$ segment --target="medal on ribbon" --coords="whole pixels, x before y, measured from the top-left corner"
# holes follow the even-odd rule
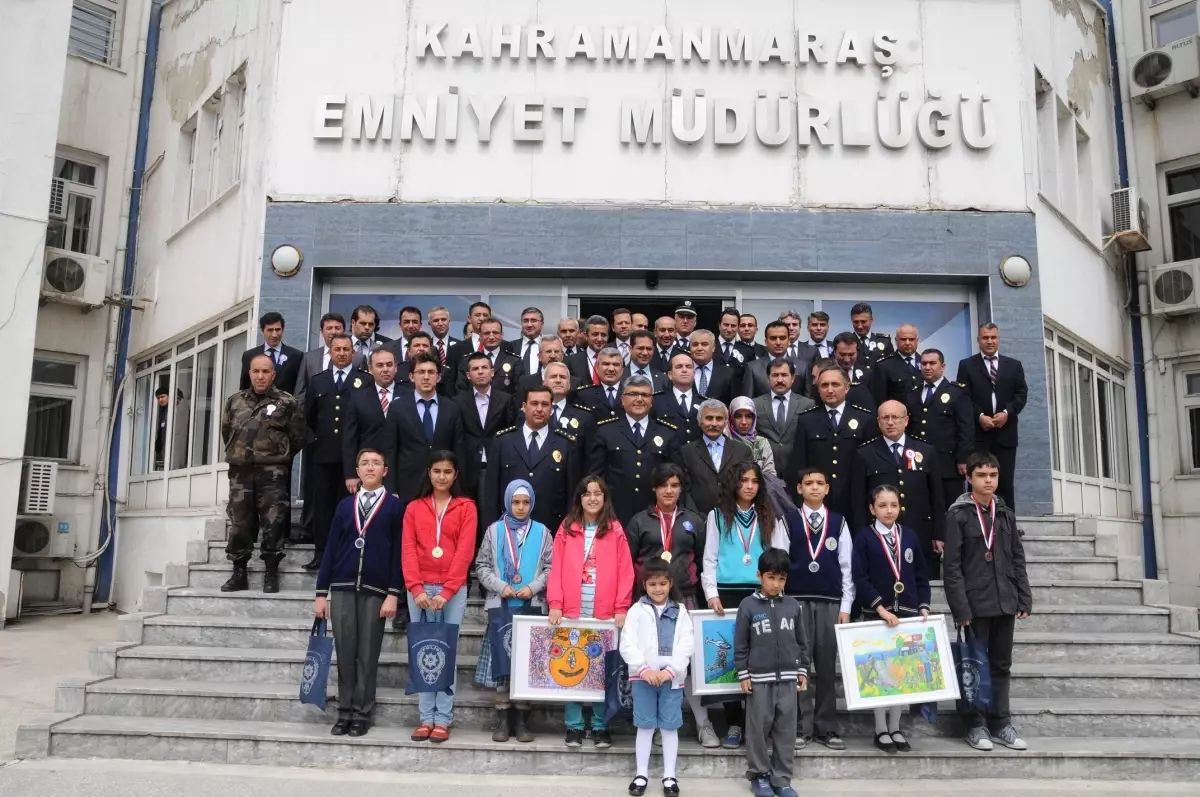
[[[678,509],[673,510],[668,523],[666,516],[656,507],[655,511],[658,517],[660,525],[660,532],[663,550],[660,557],[669,564],[672,560],[673,556],[672,552],[673,530],[676,518],[678,513]]]
[[[748,538],[743,532],[741,526],[735,518],[734,525],[737,530],[744,552],[742,559],[743,565],[750,565],[754,559],[750,553],[757,529],[757,516],[750,526]]]
[[[449,506],[449,500],[440,513],[437,511],[435,499],[431,496],[430,500],[435,516],[436,521],[435,540],[435,545],[431,552],[432,558],[439,559],[444,556],[444,550],[440,545],[440,541],[442,534],[442,527],[444,518]]]
[[[895,578],[893,590],[897,597],[904,592],[905,588],[901,578],[902,568],[902,560],[900,550],[900,542],[899,538],[900,528],[897,523],[892,535],[895,545],[891,545],[876,526],[875,532],[885,553],[886,558]]]
[[[356,506],[354,514],[357,537],[354,542],[356,549],[361,550],[365,548],[365,533],[387,497],[386,490],[374,503],[369,512],[363,513],[361,506],[361,493],[355,500]]]
[[[523,581],[520,571],[520,566],[523,549],[524,540],[528,533],[528,524],[524,529],[510,530],[507,524],[500,520],[504,527],[505,540],[509,556],[508,564],[512,571],[508,574],[507,580],[512,584],[520,585]]]
[[[988,514],[991,521],[989,532],[989,525],[985,523],[984,514],[979,504],[973,500],[977,513],[982,533],[985,549],[984,559],[989,563],[993,561],[994,557],[992,550],[995,534],[995,520],[996,508],[994,497],[989,503],[988,508]]]
[[[801,512],[805,530],[806,546],[810,554],[811,561],[808,566],[808,570],[812,573],[817,573],[820,569],[820,565],[817,559],[828,534],[828,523],[824,521],[825,515],[823,509],[819,514],[822,519],[820,534],[815,546],[811,543],[815,531],[810,523],[808,516]]]

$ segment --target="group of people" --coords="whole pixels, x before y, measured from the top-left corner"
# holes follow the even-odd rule
[[[265,591],[275,591],[287,528],[291,460],[303,450],[304,506],[316,551],[308,569],[318,570],[317,614],[332,614],[339,662],[339,718],[333,733],[366,734],[374,701],[374,669],[388,616],[458,624],[473,580],[492,609],[504,605],[548,613],[551,624],[582,617],[616,621],[634,687],[638,772],[630,793],[644,792],[653,731],[661,733],[666,795],[678,793],[674,762],[685,692],[704,747],[746,747],[755,794],[788,794],[792,750],[813,740],[841,750],[834,700],[835,625],[855,617],[888,621],[929,613],[931,579],[941,573],[955,622],[972,624],[990,650],[996,697],[988,716],[971,716],[967,741],[988,750],[992,740],[1023,750],[1006,710],[1014,619],[1032,609],[1012,494],[1018,417],[1027,397],[1021,362],[998,354],[999,330],[990,323],[978,328],[980,353],[959,363],[957,384],[946,379],[943,353],[920,347],[916,327],[901,325],[895,339],[873,330],[870,306],[854,306],[851,331],[828,338],[829,317],[819,310],[808,317],[809,342],[800,342],[800,316],[790,312],[765,327],[765,346],[756,342],[757,320],[732,308],[723,311],[717,333],[696,329],[696,312],[688,302],[655,323],[624,308],[604,317],[559,321],[557,335],[545,335],[541,310],[522,312],[520,338],[505,342],[502,324],[482,301],[471,306],[463,341],[449,337],[450,313],[436,307],[427,315],[412,307],[400,311],[401,339],[383,340],[373,308],[356,307],[349,327],[333,312],[321,318],[324,345],[304,354],[283,344],[284,319],[274,312],[260,319],[265,344],[245,352],[245,388],[227,401],[222,428],[230,470],[230,591],[247,589],[246,565],[261,531]],[[738,613],[736,664],[746,699],[724,704],[725,734],[719,738],[686,673],[693,643],[687,610],[698,606]],[[495,739],[532,740],[528,706],[510,704],[506,676],[495,674],[485,645],[475,680],[497,690]],[[422,694],[416,740],[445,741],[453,721],[453,694]],[[566,706],[567,745],[612,744],[602,713]],[[888,752],[910,750],[895,709],[877,715],[875,745]]]

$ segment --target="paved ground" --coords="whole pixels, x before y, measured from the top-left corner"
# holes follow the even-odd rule
[[[98,645],[115,641],[117,617],[114,613],[104,611],[85,616],[78,614],[27,618],[18,623],[9,623],[0,633],[0,763],[12,759],[16,729],[27,712],[44,712],[52,709],[56,684],[61,678],[88,673],[87,656],[89,650]],[[0,785],[0,795],[22,792],[8,792]]]
[[[167,763],[92,760],[15,762],[0,768],[0,795],[37,795],[41,797],[73,797],[96,794],[112,797],[227,797],[326,797],[332,793],[362,797],[394,797],[398,793],[419,793],[424,797],[458,797],[467,789],[493,797],[609,797],[626,793],[627,779],[592,777],[543,777],[391,774]],[[801,794],[907,797],[921,795],[948,795],[978,797],[1019,794],[1052,797],[1125,797],[1129,795],[1196,795],[1198,786],[1191,784],[1088,783],[1071,781],[1031,782],[999,781],[923,781],[906,784],[872,781],[829,782],[799,783]],[[685,780],[680,784],[687,797],[723,797],[749,793],[746,783],[727,780]],[[647,793],[654,797],[661,793],[652,788]]]

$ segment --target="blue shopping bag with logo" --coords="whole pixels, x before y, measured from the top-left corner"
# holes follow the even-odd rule
[[[605,655],[605,723],[611,723],[618,717],[631,718],[633,705],[628,666],[618,650],[610,650]]]
[[[520,606],[509,606],[506,601],[501,606],[487,609],[488,615],[487,640],[490,658],[490,673],[492,678],[509,677],[511,672],[512,631],[513,618],[522,615],[540,615],[540,609],[528,605]]]
[[[957,642],[951,642],[951,646],[961,697],[957,704],[958,713],[965,714],[974,709],[985,710],[992,704],[993,690],[990,672],[990,665],[986,647],[969,625],[958,629]]]
[[[326,708],[328,682],[333,653],[334,638],[328,634],[328,624],[325,618],[317,618],[314,622],[311,630],[307,652],[303,665],[299,696],[301,702],[313,705],[323,710]]]
[[[460,626],[433,620],[442,613],[422,610],[415,621],[409,623],[407,630],[408,648],[409,676],[406,694],[443,692],[453,694],[455,675],[457,648]]]

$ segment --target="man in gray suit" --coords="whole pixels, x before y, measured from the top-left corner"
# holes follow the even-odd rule
[[[321,317],[320,326],[323,344],[304,353],[300,371],[297,377],[294,395],[303,406],[309,383],[314,376],[329,369],[329,341],[336,335],[345,333],[345,319],[339,313],[329,312]],[[356,351],[352,364],[352,369],[368,371],[367,358]]]
[[[811,383],[807,375],[811,373],[815,360],[834,357],[832,342],[828,337],[830,317],[825,311],[815,311],[809,314],[807,323],[809,340],[799,345],[799,354],[794,360],[798,377],[797,382],[798,392],[815,399],[815,394],[810,388]]]
[[[767,356],[758,358],[746,364],[743,371],[742,391],[738,394],[753,398],[767,394],[770,390],[769,366],[775,359],[789,359],[787,354],[790,340],[787,324],[782,321],[772,321],[766,327],[765,333]],[[802,385],[792,387],[795,393],[801,394],[805,392]],[[793,371],[796,366],[793,361]]]
[[[767,439],[771,446],[777,475],[787,473],[787,461],[791,454],[796,432],[796,418],[798,414],[814,406],[814,402],[809,398],[793,393],[793,386],[796,380],[795,368],[789,359],[772,360],[769,372],[770,392],[756,397],[754,401],[757,418],[757,433]]]

